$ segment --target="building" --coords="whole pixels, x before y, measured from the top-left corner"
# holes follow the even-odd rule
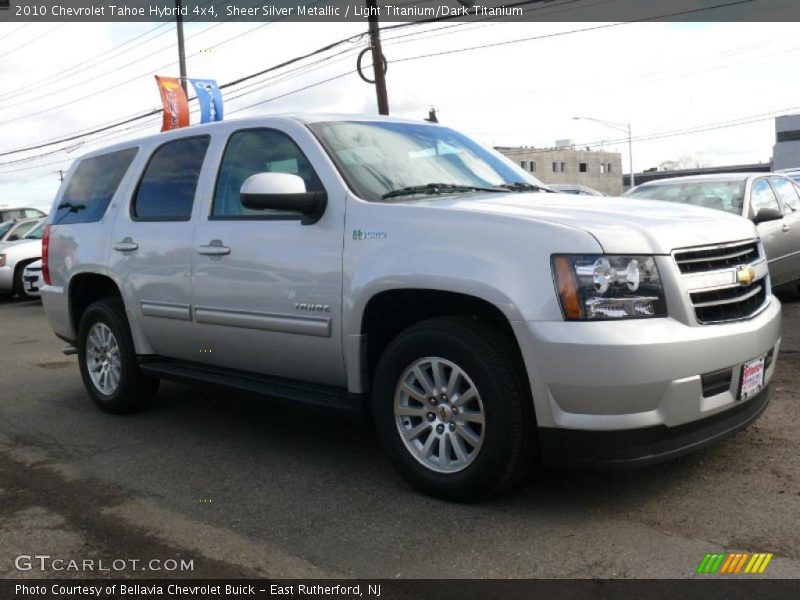
[[[775,118],[776,137],[776,143],[773,149],[773,169],[778,170],[792,168],[800,168],[800,115],[786,115]]]
[[[622,193],[622,161],[621,154],[613,152],[582,150],[575,149],[567,139],[557,143],[558,147],[546,149],[530,147],[496,147],[495,149],[510,159],[544,183],[569,183],[586,185],[608,195],[617,196]]]

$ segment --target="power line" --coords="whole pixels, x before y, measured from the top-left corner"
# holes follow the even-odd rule
[[[642,21],[649,21],[695,13],[751,2],[754,0],[739,0],[718,5],[656,16],[629,22],[609,24],[536,36],[438,52],[430,54],[408,57],[396,60],[395,62],[402,62],[448,54],[549,38],[624,25]],[[221,89],[231,87],[327,51],[348,42],[363,37],[361,33],[329,44],[309,53],[288,60],[253,74],[243,77],[220,86]],[[0,157],[38,149],[52,145],[85,137],[137,121],[160,113],[162,109],[154,109],[147,112],[105,127],[98,128],[87,133],[72,136],[46,143],[0,153]],[[391,30],[409,26],[420,23],[404,23],[383,28]],[[347,75],[352,71],[333,77],[313,85],[318,85]],[[531,0],[517,4],[529,4],[542,2],[544,0]],[[270,101],[266,100],[251,105],[244,108],[249,108]]]
[[[43,77],[42,79],[17,89],[8,91],[0,95],[0,100],[5,100],[17,97],[42,88],[72,76],[76,70],[80,71],[92,68],[128,52],[139,46],[139,44],[117,53],[115,51],[170,24],[171,23],[163,23],[109,49],[110,54],[107,53],[102,56],[96,56],[88,61],[90,63],[99,58],[102,60],[93,65],[88,65],[86,61],[82,61],[64,69],[59,70],[55,78],[53,74]],[[154,37],[159,37],[169,32],[166,31]]]
[[[637,23],[653,21],[702,12],[749,3],[756,0],[737,0],[732,2],[671,13],[629,21],[598,25],[576,30],[570,30],[516,39],[477,45],[469,47],[441,51],[396,59],[392,62],[404,62],[470,51],[502,46],[535,40],[552,38],[577,33],[608,29]]]

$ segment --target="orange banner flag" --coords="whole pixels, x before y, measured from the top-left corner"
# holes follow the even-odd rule
[[[178,78],[155,76],[162,100],[163,110],[163,115],[162,132],[183,127],[189,126],[190,122],[190,114],[188,100]]]

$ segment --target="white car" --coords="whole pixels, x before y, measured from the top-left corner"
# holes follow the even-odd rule
[[[23,274],[25,267],[34,262],[39,261],[42,255],[42,239],[44,224],[43,219],[40,224],[36,227],[21,240],[12,242],[0,243],[0,298],[7,298],[16,294],[21,297],[29,296],[23,284]]]
[[[21,220],[4,222],[0,223],[0,243],[18,241],[22,239],[40,223],[41,219],[23,219]]]
[[[40,259],[24,267],[22,279],[23,288],[25,295],[32,298],[36,298],[40,297],[40,290],[42,283],[42,263]]]

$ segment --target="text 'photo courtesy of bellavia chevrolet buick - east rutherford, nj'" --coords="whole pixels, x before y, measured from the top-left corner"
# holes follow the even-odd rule
[[[262,17],[228,0],[177,3],[174,16],[119,17],[78,1],[69,14],[0,12],[0,420],[0,580],[19,578],[436,579],[691,579],[745,575],[771,580],[800,577],[800,286],[800,106],[794,107],[797,25],[785,7],[766,23],[750,5],[721,12],[709,2],[646,3],[618,0],[634,13],[584,0],[529,2],[478,10],[473,2],[440,0],[459,14],[425,12],[439,1],[407,3],[404,20],[368,0],[352,15]]]

